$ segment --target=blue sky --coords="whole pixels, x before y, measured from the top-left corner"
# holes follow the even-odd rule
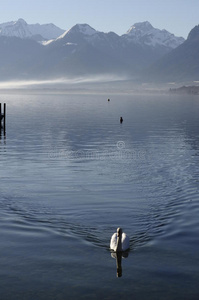
[[[161,29],[165,29],[178,36],[182,36],[186,38],[189,32],[194,26],[199,24],[199,0],[0,0],[0,23],[16,20],[20,18],[24,19],[30,24],[38,23],[42,24],[47,23],[52,23],[66,30],[78,23],[87,23],[97,30],[106,32],[113,31],[120,35],[124,33],[136,22],[148,21],[155,27]]]

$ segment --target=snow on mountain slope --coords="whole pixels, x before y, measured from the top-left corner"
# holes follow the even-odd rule
[[[87,40],[91,39],[99,32],[97,31],[87,24],[77,24],[65,32],[55,39],[52,39],[47,41],[43,41],[42,44],[45,46],[52,44],[52,45],[58,43],[65,43],[65,40],[67,40],[67,45],[76,44],[76,42],[80,42],[80,39]],[[71,39],[70,43],[69,41],[68,43],[68,39]],[[75,43],[74,42],[75,40]]]
[[[159,46],[164,46],[173,49],[177,47],[184,42],[184,38],[180,37],[177,37],[173,34],[172,34],[165,30],[161,30],[153,27],[150,23],[146,21],[146,22],[135,23],[127,32],[124,36],[125,37],[130,41],[133,41],[139,44],[142,44],[154,47]]]
[[[19,20],[15,22],[11,22],[0,24],[0,35],[5,36],[13,36],[23,38],[31,37],[32,35],[28,27],[28,25],[23,19],[19,19]]]
[[[81,34],[85,36],[92,36],[97,33],[97,31],[87,24],[77,24],[70,29],[66,31],[60,36],[56,39],[61,39],[65,37],[66,36],[77,34]]]
[[[172,34],[165,30],[156,29],[148,22],[135,23],[128,31],[125,35],[119,36],[113,33],[106,33],[97,31],[87,24],[77,24],[70,29],[66,31],[60,36],[57,39],[49,41],[45,43],[46,45],[55,42],[55,41],[65,39],[71,37],[75,37],[76,41],[80,37],[92,44],[96,42],[102,41],[102,42],[110,40],[111,34],[116,36],[113,39],[117,40],[117,44],[123,44],[124,47],[129,47],[129,42],[141,46],[146,46],[152,49],[159,47],[165,48],[165,53],[177,47],[185,41],[182,37],[177,37],[173,34]]]
[[[47,40],[49,41],[43,44],[49,44],[54,40],[59,39],[73,35],[73,36],[77,34],[92,42],[96,39],[103,38],[108,35],[102,32],[97,31],[87,24],[77,24],[70,29],[66,31],[63,30],[53,24],[46,24],[42,25],[38,24],[28,24],[22,19],[18,19],[20,20],[0,24],[0,36],[13,36],[23,38],[32,38],[39,35],[41,39]],[[177,47],[184,42],[184,39],[180,37],[177,37],[165,30],[161,30],[153,27],[149,22],[142,22],[140,23],[135,23],[125,34],[120,37],[123,41],[132,42],[136,44],[148,46],[155,48],[156,47],[161,46],[165,47],[169,49],[173,49]]]
[[[88,36],[92,36],[93,34],[97,33],[97,31],[87,24],[78,24],[76,25],[69,30],[74,32],[75,31],[83,34]]]
[[[38,24],[32,24],[30,25],[26,23],[23,19],[19,19],[19,20],[0,24],[0,35],[3,36],[13,36],[23,38],[31,38],[36,35],[40,35],[41,36],[45,39],[54,39],[61,35],[64,31],[53,24],[46,24],[42,25]]]
[[[74,45],[72,46],[84,47],[87,45],[88,47],[92,47],[96,49],[96,51],[101,51],[102,53],[106,53],[113,56],[117,56],[123,49],[122,45],[123,45],[121,37],[116,34],[112,32],[106,33],[98,31],[93,28],[87,24],[77,24],[56,39],[43,42],[42,44],[46,46],[55,47],[64,47]]]

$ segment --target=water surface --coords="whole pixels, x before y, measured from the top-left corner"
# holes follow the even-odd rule
[[[31,94],[1,95],[1,103],[7,102],[7,120],[6,137],[2,133],[0,139],[0,265],[1,299],[166,299],[198,299],[198,285],[199,213],[199,168],[199,100],[198,96],[140,95],[112,95],[109,103],[105,95]],[[122,277],[116,278],[116,261],[111,255],[109,248],[110,237],[119,225],[130,236],[130,250],[127,258],[122,258]],[[124,120],[123,125],[118,121],[121,115]]]

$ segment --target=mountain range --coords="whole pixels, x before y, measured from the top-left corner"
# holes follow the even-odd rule
[[[38,24],[27,24],[25,20],[21,19],[16,20],[18,21],[13,21],[0,24],[0,36],[18,37],[23,39],[26,38],[30,38],[39,41],[52,39],[56,38],[62,34],[63,34],[65,30],[61,29],[53,24],[46,24],[42,25]]]
[[[120,36],[113,32],[104,33],[96,30],[87,24],[77,24],[70,29],[65,31],[52,24],[35,24],[29,25],[22,18],[17,21],[0,24],[0,80],[17,79],[51,79],[63,77],[88,76],[97,74],[116,75],[122,78],[138,78],[141,76],[146,79],[163,80],[170,80],[170,73],[172,73],[172,80],[178,78],[178,72],[184,72],[183,69],[176,68],[176,64],[182,65],[181,60],[187,58],[187,54],[183,55],[189,49],[198,45],[198,30],[194,28],[194,32],[190,33],[186,42],[182,37],[177,37],[165,30],[161,30],[153,27],[149,22],[143,22],[137,23],[130,27],[128,31]],[[196,66],[193,74],[198,74],[198,69]],[[197,49],[196,54],[192,60],[193,62],[197,57]],[[187,62],[191,68],[190,58]],[[171,71],[173,65],[173,71]]]
[[[157,61],[145,71],[145,75],[144,76],[147,81],[176,81],[180,82],[187,81],[194,81],[199,82],[199,25],[196,25],[190,32],[188,36],[187,40],[178,47]]]

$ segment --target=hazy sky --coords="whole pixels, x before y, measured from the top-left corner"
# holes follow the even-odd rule
[[[38,23],[42,24],[47,23],[52,23],[66,30],[78,23],[87,23],[97,30],[106,32],[113,31],[120,35],[124,33],[136,22],[149,21],[155,27],[161,29],[165,29],[178,36],[182,36],[186,38],[190,30],[195,26],[199,24],[199,0],[0,0],[0,23],[10,21],[14,21],[20,18],[25,19],[27,23],[31,24]]]

